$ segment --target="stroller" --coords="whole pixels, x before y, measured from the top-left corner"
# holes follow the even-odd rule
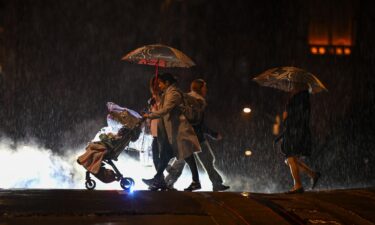
[[[99,131],[95,139],[86,146],[86,151],[83,155],[79,156],[77,162],[86,169],[85,187],[89,190],[95,189],[96,183],[90,176],[91,174],[104,183],[110,183],[114,181],[119,181],[122,189],[128,192],[134,185],[134,180],[129,177],[124,177],[112,161],[117,161],[119,155],[128,145],[131,142],[137,141],[142,130],[141,126],[143,121],[142,117],[136,112],[132,110],[118,106],[114,103],[109,102],[107,105],[109,112],[107,119],[108,126]],[[113,170],[105,168],[105,164],[111,166]]]

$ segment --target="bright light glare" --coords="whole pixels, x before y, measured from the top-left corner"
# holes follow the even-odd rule
[[[241,195],[245,197],[249,197],[250,193],[248,192],[242,192]]]
[[[350,48],[345,48],[344,51],[345,56],[346,55],[350,55],[351,53],[351,52]]]
[[[342,55],[343,53],[343,52],[342,48],[337,47],[336,50],[336,54],[338,55]]]
[[[326,49],[323,47],[319,47],[318,52],[319,50],[319,54],[325,54],[326,53]]]
[[[243,112],[248,114],[249,112],[250,114],[251,110],[249,107],[245,107],[243,110]]]
[[[251,150],[246,150],[245,152],[245,156],[251,156],[252,154]]]
[[[318,52],[318,51],[317,47],[312,47],[311,50],[312,55],[313,54],[317,54]]]
[[[85,174],[86,170],[80,165],[76,161],[79,156],[84,153],[85,149],[84,145],[75,150],[66,150],[67,154],[61,155],[54,153],[52,150],[43,148],[34,143],[29,143],[19,144],[15,150],[11,140],[6,140],[0,139],[0,172],[0,188],[38,188],[49,189],[53,188],[66,189],[85,189]],[[141,178],[152,178],[156,172],[153,166],[147,166],[153,159],[145,160],[140,156],[134,158],[123,152],[115,163],[124,176],[133,178],[135,182],[128,193],[138,190],[147,190],[149,187],[142,182]],[[182,190],[190,185],[191,179],[191,174],[187,165],[182,175],[176,183],[175,188]],[[122,190],[119,182],[105,183],[98,180],[91,174],[91,178],[96,181],[96,190]],[[199,175],[201,179],[202,191],[208,191],[212,190],[212,184],[204,171],[200,171]],[[147,138],[142,134],[137,142],[143,142],[143,145],[138,143],[131,143],[136,147],[141,146],[141,149],[148,149],[149,145],[146,142]],[[109,165],[105,167],[112,169]]]
[[[132,184],[129,190],[129,194],[133,194],[134,190],[134,184]]]

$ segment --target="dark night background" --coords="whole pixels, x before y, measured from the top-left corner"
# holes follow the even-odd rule
[[[307,162],[323,174],[321,188],[374,186],[375,134],[374,110],[375,56],[374,48],[375,32],[375,4],[364,1],[301,1],[260,1],[158,0],[150,1],[110,0],[60,0],[52,1],[30,0],[0,0],[0,62],[2,67],[1,80],[1,136],[11,138],[15,142],[34,139],[41,145],[58,152],[84,146],[105,123],[106,111],[105,102],[112,101],[139,111],[144,107],[149,96],[148,83],[154,72],[153,66],[134,65],[120,60],[122,56],[134,49],[148,44],[161,43],[175,47],[190,56],[198,66],[190,69],[168,69],[180,77],[180,87],[187,91],[188,84],[193,78],[201,77],[207,80],[209,91],[208,125],[224,135],[223,141],[212,143],[216,153],[217,165],[228,177],[237,176],[241,179],[251,179],[258,188],[270,188],[270,183],[286,189],[292,181],[282,156],[272,145],[273,141],[272,127],[276,116],[282,113],[287,94],[277,90],[259,86],[250,79],[265,70],[278,66],[297,66],[315,74],[328,88],[330,92],[311,95],[312,115],[311,123],[314,140],[313,155]],[[308,29],[312,17],[317,16],[323,7],[334,11],[341,7],[349,7],[354,27],[352,51],[350,56],[328,55],[312,55],[309,50]],[[252,110],[250,117],[241,113],[244,106],[250,106]],[[252,157],[244,157],[244,149],[252,149]]]

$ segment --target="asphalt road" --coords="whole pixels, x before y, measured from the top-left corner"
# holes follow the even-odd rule
[[[61,224],[68,225],[82,224],[89,225],[125,225],[129,224],[136,225],[160,224],[197,225],[221,225],[276,224],[361,224],[375,224],[375,188],[367,189],[337,190],[313,192],[292,195],[282,194],[265,194],[229,192],[185,192],[173,191],[163,192],[137,191],[130,193],[119,191],[55,190],[39,190],[34,189],[22,190],[4,189],[0,191],[0,225],[36,224],[40,225],[51,224],[57,225]]]

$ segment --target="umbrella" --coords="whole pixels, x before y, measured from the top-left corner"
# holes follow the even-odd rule
[[[165,45],[159,44],[155,44],[151,45],[147,45],[136,49],[132,51],[123,57],[122,60],[128,61],[133,63],[140,64],[154,65],[160,67],[183,67],[188,68],[194,66],[195,64],[190,58],[180,51],[174,48]]]
[[[180,51],[172,47],[160,44],[153,44],[151,45],[147,45],[136,49],[125,55],[122,60],[138,64],[142,64],[151,65],[155,66],[155,72],[156,78],[158,75],[158,67],[177,67],[188,68],[194,66],[195,64],[190,58]]]
[[[327,89],[317,77],[310,73],[302,69],[295,67],[276,67],[278,68],[273,68],[266,71],[252,79],[262,86],[272,87],[278,89],[288,92],[295,90],[311,89],[311,93],[317,93],[323,91],[328,91]]]

